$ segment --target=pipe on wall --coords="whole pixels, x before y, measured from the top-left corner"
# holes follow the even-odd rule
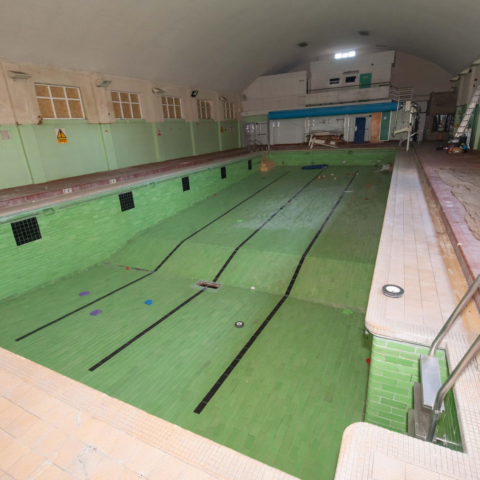
[[[268,116],[269,120],[286,119],[325,116],[344,115],[367,114],[378,112],[395,111],[397,104],[393,102],[384,102],[382,103],[346,105],[340,106],[324,107],[304,109],[289,110],[269,112]]]

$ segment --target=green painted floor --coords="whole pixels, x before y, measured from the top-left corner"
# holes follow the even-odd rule
[[[258,173],[152,227],[124,246],[106,263],[0,304],[0,346],[93,387],[151,413],[305,480],[333,478],[343,431],[350,424],[363,419],[371,344],[364,337],[364,318],[391,176],[370,167],[331,167],[324,171],[304,171],[296,167],[278,167],[265,175]],[[359,172],[306,257],[290,295],[201,413],[194,410],[281,299],[304,252],[357,170]],[[158,271],[124,289],[20,341],[14,340],[100,297],[154,270],[178,243],[273,180],[285,175],[279,180],[182,244]],[[90,368],[201,290],[194,285],[200,280],[212,280],[239,245],[246,240],[220,276],[221,289],[205,291],[92,372]],[[249,240],[249,236],[316,175],[327,175],[326,179],[315,179]],[[88,313],[97,308],[103,312],[95,318]],[[78,292],[90,290],[89,297],[79,297]],[[237,320],[245,323],[244,328],[234,328]],[[154,300],[151,306],[144,305],[146,299]]]

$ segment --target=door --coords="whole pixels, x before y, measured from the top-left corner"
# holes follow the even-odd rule
[[[366,73],[364,74],[360,74],[360,79],[359,88],[370,88],[371,86],[372,74],[370,73]]]
[[[380,138],[381,141],[388,141],[389,139],[390,120],[391,112],[383,112],[382,115],[381,123]]]
[[[366,122],[366,118],[356,118],[355,121],[355,126],[354,143],[359,144],[364,143],[365,133]]]
[[[263,145],[267,145],[268,143],[268,123],[256,123],[256,140]]]

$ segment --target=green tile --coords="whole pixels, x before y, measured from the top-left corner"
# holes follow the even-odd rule
[[[387,344],[388,348],[390,348],[394,350],[400,350],[406,352],[411,352],[411,353],[415,352],[415,347],[408,345],[400,343],[388,341]]]

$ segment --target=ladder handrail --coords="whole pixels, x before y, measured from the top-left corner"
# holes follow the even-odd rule
[[[479,335],[454,370],[447,379],[437,393],[434,405],[430,416],[427,436],[425,441],[433,442],[437,425],[441,412],[441,407],[446,395],[456,382],[458,378],[476,354],[480,349],[480,335]],[[480,278],[480,274],[476,279]]]
[[[480,285],[480,275],[478,275],[454,310],[445,324],[437,335],[432,344],[429,351],[428,356],[433,357],[435,356],[435,353],[439,345],[450,329],[456,319],[465,306],[470,300],[476,292]]]

